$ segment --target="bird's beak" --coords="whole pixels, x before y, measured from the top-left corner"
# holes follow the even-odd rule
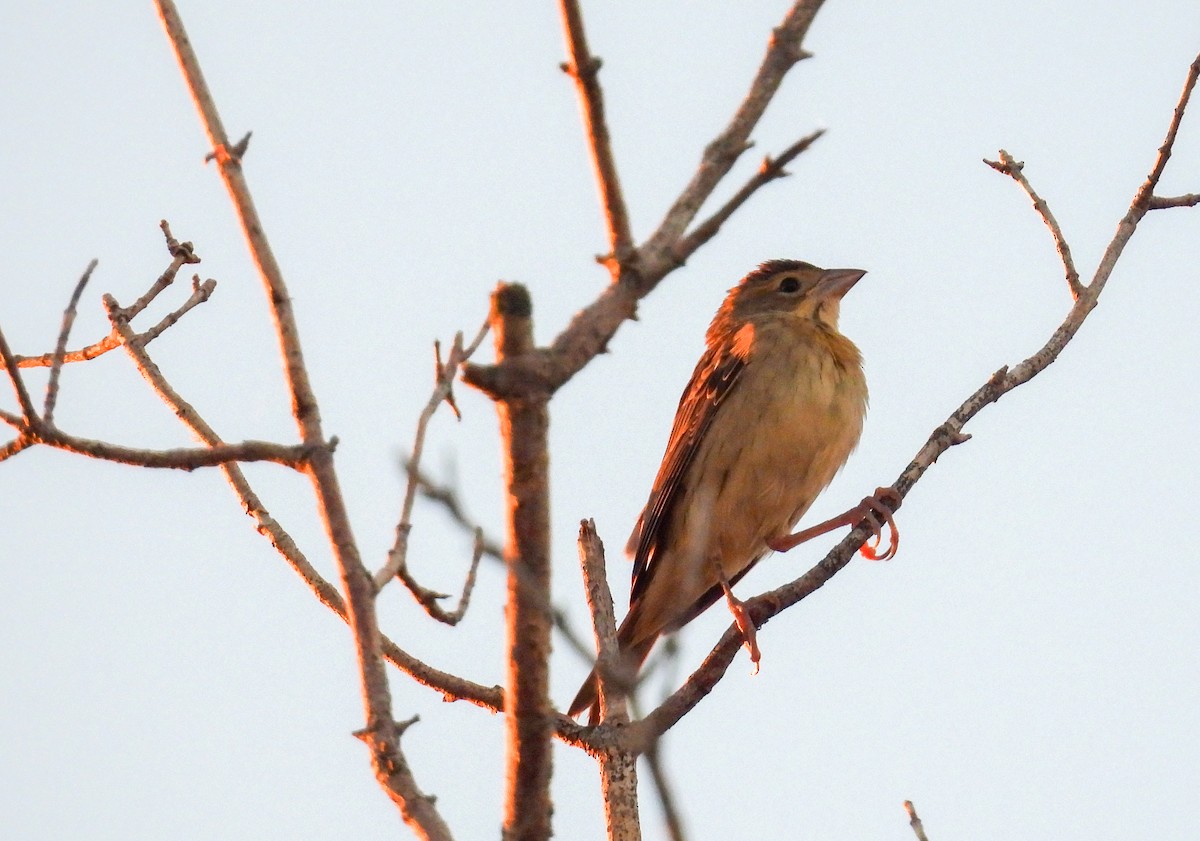
[[[854,269],[827,269],[822,272],[814,290],[819,298],[839,300],[866,274],[866,270]]]

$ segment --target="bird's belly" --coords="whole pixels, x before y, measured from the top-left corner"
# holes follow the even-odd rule
[[[709,437],[715,445],[698,454],[695,477],[713,477],[696,488],[699,510],[692,508],[691,515],[702,514],[703,508],[711,508],[705,556],[720,563],[727,576],[733,579],[767,551],[766,540],[787,534],[846,461],[861,435],[866,394],[858,371],[831,376],[828,371],[816,370],[764,401],[744,400],[745,411],[733,412],[717,419]],[[716,472],[699,463],[709,459],[729,468]],[[726,448],[741,448],[737,454]]]

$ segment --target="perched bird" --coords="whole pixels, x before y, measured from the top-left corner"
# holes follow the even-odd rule
[[[874,511],[890,524],[890,511],[872,497],[839,517],[791,536],[791,529],[844,464],[860,439],[868,396],[859,349],[837,330],[841,297],[866,273],[857,269],[824,269],[795,260],[772,260],[752,271],[728,294],[707,331],[705,349],[682,396],[661,466],[627,549],[634,561],[630,610],[618,630],[621,672],[633,676],[661,634],[681,628],[725,594],[756,662],[753,627],[729,588],[771,549],[785,550],[801,541],[846,524],[854,525]],[[572,717],[591,707],[591,722],[598,720],[596,675],[593,671],[568,709]]]

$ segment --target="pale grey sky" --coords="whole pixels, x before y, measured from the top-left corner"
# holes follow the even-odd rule
[[[932,839],[1195,839],[1200,778],[1200,571],[1192,533],[1200,347],[1200,211],[1170,210],[1146,218],[1086,327],[1055,366],[972,422],[973,441],[946,454],[904,505],[900,557],[886,565],[856,561],[821,592],[764,628],[759,676],[741,655],[718,690],[666,738],[667,758],[693,838],[911,839],[901,802],[915,800]],[[677,401],[723,293],[760,260],[785,256],[870,270],[843,305],[843,330],[863,348],[873,399],[861,448],[812,512],[827,517],[894,479],[944,417],[995,370],[1039,348],[1070,306],[1051,240],[1020,190],[979,162],[1006,147],[1057,213],[1086,278],[1151,164],[1200,36],[1196,2],[963,4],[827,3],[805,44],[816,56],[792,71],[723,196],[742,183],[759,159],[820,125],[829,133],[646,301],[601,357],[552,403],[555,596],[586,627],[574,541],[579,518],[594,517],[607,546],[618,605],[628,598],[628,565],[618,555],[658,466]],[[605,284],[603,231],[554,4],[239,4],[182,2],[181,11],[232,135],[254,129],[245,172],[295,298],[305,348],[364,555],[378,563],[391,541],[402,488],[397,462],[430,389],[430,341],[478,328],[498,278],[530,285],[539,339],[548,340]],[[12,839],[380,839],[406,835],[351,732],[363,723],[348,634],[258,537],[216,472],[152,473],[38,449],[0,465],[0,548],[9,596],[0,617],[0,814]],[[100,293],[131,302],[167,265],[158,219],[195,244],[217,294],[151,347],[172,382],[228,440],[294,436],[262,295],[196,117],[150,4],[24,4],[0,10],[0,155],[3,330],[19,354],[50,350],[72,285],[92,257],[101,260],[75,326],[77,343],[105,333]],[[584,4],[636,235],[650,232],[744,92],[786,1]],[[404,743],[421,782],[462,839],[499,835],[502,721],[466,704],[451,704],[395,674],[396,717],[423,716]],[[182,446],[189,438],[119,353],[65,370],[58,419],[66,430],[134,445]],[[502,681],[500,571],[486,564],[468,620],[456,631],[432,625],[399,588],[382,599],[384,628],[414,653],[486,684]],[[496,534],[502,510],[494,411],[483,397],[461,387],[462,424],[439,416],[427,449],[430,470],[459,477],[469,511]],[[265,501],[323,571],[333,574],[306,482],[275,467],[247,469]],[[555,836],[596,839],[603,827],[592,760],[557,749]],[[470,544],[434,507],[419,507],[413,561],[429,587],[456,588]],[[1189,114],[1162,186],[1168,194],[1200,191],[1200,115]],[[796,577],[833,544],[833,538],[764,562],[737,589],[748,596]],[[685,631],[680,669],[690,672],[730,621],[716,609]],[[554,699],[565,706],[587,668],[559,643],[553,670]],[[646,838],[663,837],[652,797],[643,791]]]

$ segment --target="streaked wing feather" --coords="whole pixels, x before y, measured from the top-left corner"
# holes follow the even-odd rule
[[[648,503],[639,520],[633,571],[631,605],[644,592],[655,570],[656,550],[670,521],[672,510],[682,495],[682,481],[697,452],[706,432],[735,386],[746,363],[726,345],[708,349],[698,363],[681,399],[671,434],[668,448],[652,489]]]

